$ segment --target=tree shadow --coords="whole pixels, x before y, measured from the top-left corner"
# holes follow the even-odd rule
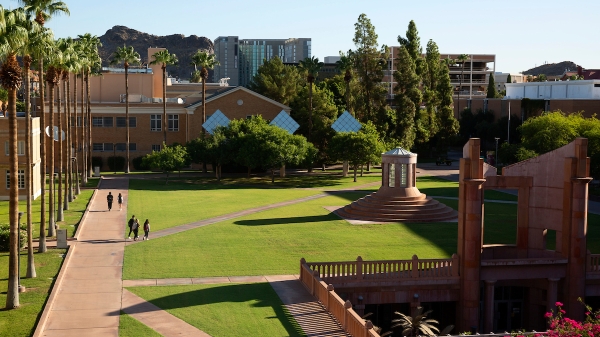
[[[189,291],[162,297],[148,301],[162,310],[166,310],[200,306],[227,302],[232,303],[253,302],[252,307],[271,307],[275,313],[275,316],[264,317],[270,319],[278,319],[286,330],[290,336],[304,336],[302,330],[287,310],[269,283],[252,283],[250,284],[227,284],[208,288]],[[148,309],[141,305],[134,305],[110,313],[117,315],[122,310],[128,313],[139,313],[148,312]]]
[[[284,218],[271,218],[248,220],[239,220],[234,222],[235,225],[252,226],[280,225],[285,224],[296,224],[309,223],[330,221],[339,220],[337,216],[330,214],[326,215],[312,216],[304,216]]]

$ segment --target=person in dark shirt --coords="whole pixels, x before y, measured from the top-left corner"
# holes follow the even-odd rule
[[[112,208],[113,199],[113,196],[110,191],[107,197],[108,209],[110,212]]]

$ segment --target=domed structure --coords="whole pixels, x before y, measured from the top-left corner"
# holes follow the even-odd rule
[[[417,155],[399,147],[382,154],[382,185],[378,191],[364,197],[336,211],[338,215],[347,220],[354,220],[378,222],[431,222],[452,220],[457,218],[457,212],[445,205],[420,192],[416,186],[416,171]]]

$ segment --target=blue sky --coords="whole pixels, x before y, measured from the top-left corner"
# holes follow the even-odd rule
[[[600,31],[596,17],[600,10],[599,0],[519,0],[490,1],[484,0],[443,1],[439,0],[395,1],[380,0],[360,1],[353,0],[291,1],[256,0],[168,1],[148,0],[144,1],[128,0],[64,0],[71,10],[71,16],[56,17],[48,23],[58,37],[74,36],[88,32],[99,36],[115,25],[122,25],[154,35],[179,34],[205,36],[212,40],[219,36],[236,35],[242,38],[275,38],[312,37],[312,54],[319,57],[338,55],[339,51],[353,48],[354,24],[361,13],[365,13],[376,28],[379,44],[398,45],[397,35],[404,36],[410,19],[416,22],[423,48],[430,38],[438,44],[441,53],[496,54],[496,71],[519,72],[547,62],[554,63],[569,60],[588,68],[600,68],[600,44],[597,36]],[[5,9],[19,6],[17,0],[0,0]]]

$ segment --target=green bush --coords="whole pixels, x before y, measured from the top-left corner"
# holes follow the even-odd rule
[[[132,159],[132,164],[135,170],[150,170],[150,166],[149,168],[143,161],[144,156],[139,156]]]
[[[102,157],[92,157],[92,169],[97,166],[101,168],[102,170],[103,165],[103,161]]]
[[[107,163],[110,171],[123,171],[125,167],[125,158],[122,156],[115,156],[117,157],[110,156],[112,157],[108,157]]]
[[[9,251],[9,242],[10,226],[7,224],[4,224],[0,225],[0,251],[5,252]],[[24,246],[26,242],[26,226],[21,226],[19,235],[21,243],[21,247],[25,247]]]

